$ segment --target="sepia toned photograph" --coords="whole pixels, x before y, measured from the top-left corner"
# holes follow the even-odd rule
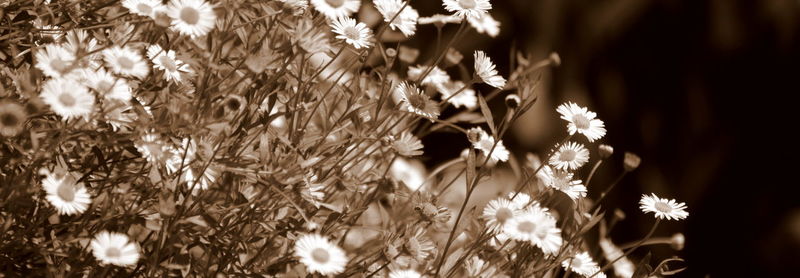
[[[167,277],[544,278],[797,277],[800,269],[800,196],[796,191],[795,94],[800,93],[800,0],[616,0],[594,1],[564,0],[0,0],[0,277]]]

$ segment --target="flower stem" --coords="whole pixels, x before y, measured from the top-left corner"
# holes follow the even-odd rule
[[[646,236],[635,245],[624,253],[624,254],[611,261],[594,274],[587,278],[591,278],[597,275],[597,274],[606,270],[610,267],[616,262],[625,257],[626,257],[634,251],[639,247],[643,245],[653,234],[662,219],[657,218],[655,222]]]

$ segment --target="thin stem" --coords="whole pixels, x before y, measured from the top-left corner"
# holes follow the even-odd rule
[[[652,235],[656,229],[662,219],[657,218],[655,222],[646,236],[635,245],[624,253],[624,254],[611,261],[591,276],[587,277],[591,278],[602,272],[606,270],[610,267],[616,262],[625,257],[626,257],[647,241]]]

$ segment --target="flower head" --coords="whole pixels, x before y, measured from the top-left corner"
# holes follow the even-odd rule
[[[103,50],[102,53],[104,59],[107,65],[111,70],[113,72],[122,75],[140,78],[145,78],[149,73],[149,69],[147,64],[139,53],[135,50],[127,46],[123,47],[117,46],[113,46],[113,47]]]
[[[512,239],[519,241],[524,241],[538,247],[546,254],[554,254],[560,249],[562,244],[561,231],[556,225],[556,220],[551,216],[547,210],[538,206],[534,206],[527,209],[523,212],[509,219],[503,227],[503,233]]]
[[[602,120],[595,119],[596,113],[589,111],[586,107],[582,107],[572,102],[561,104],[557,109],[557,113],[561,114],[561,119],[568,121],[568,125],[567,125],[570,135],[577,133],[583,134],[591,142],[601,138],[607,133]]]
[[[23,106],[13,101],[0,101],[0,135],[8,137],[13,137],[19,134],[24,129],[25,123],[27,120],[27,115]]]
[[[126,266],[135,265],[139,259],[140,255],[137,245],[129,240],[128,236],[124,234],[105,231],[103,231],[97,234],[90,244],[93,255],[104,264],[111,264],[119,266]]]
[[[297,239],[294,246],[294,255],[300,258],[300,262],[306,266],[309,272],[316,272],[322,275],[332,275],[342,273],[348,261],[345,253],[342,249],[328,241],[328,239],[316,234],[306,234]]]
[[[583,185],[581,180],[574,180],[572,173],[562,170],[553,169],[549,166],[544,166],[541,171],[536,176],[546,185],[562,192],[569,196],[574,201],[581,197],[585,197],[587,193],[587,188]]]
[[[407,82],[402,82],[397,86],[397,90],[399,91],[405,110],[419,115],[423,117],[434,119],[439,117],[439,111],[438,104],[422,92],[415,86]]]
[[[405,270],[395,270],[390,272],[389,274],[389,278],[422,278],[421,274],[413,270],[409,269]]]
[[[193,38],[199,37],[205,35],[213,29],[216,21],[216,15],[211,4],[203,0],[171,0],[167,8],[167,15],[173,19],[172,25],[172,29],[183,35],[187,35]]]
[[[443,5],[446,10],[451,12],[455,12],[455,16],[468,18],[477,17],[487,13],[492,7],[491,3],[487,0],[443,0]]]
[[[467,19],[469,24],[479,33],[484,33],[488,35],[493,38],[499,35],[500,29],[500,22],[496,21],[488,12],[476,17],[470,17]]]
[[[49,80],[43,85],[43,89],[40,96],[45,103],[49,105],[54,112],[62,117],[64,121],[78,117],[88,117],[94,108],[95,96],[88,92],[87,88],[73,80],[59,78]]]
[[[91,197],[83,186],[76,185],[76,180],[72,175],[68,173],[60,175],[48,172],[42,182],[42,186],[47,194],[46,198],[51,205],[62,215],[71,215],[83,213],[88,207],[91,202]]]
[[[442,94],[442,98],[447,100],[447,102],[451,103],[455,108],[464,107],[470,109],[477,108],[477,98],[475,90],[471,88],[465,88],[466,85],[461,81],[455,81],[453,82],[447,82],[441,85],[437,86],[437,90]]]
[[[422,85],[430,85],[439,86],[450,81],[450,76],[443,70],[436,66],[435,65],[420,83]],[[408,78],[412,80],[418,80],[421,75],[426,72],[429,66],[418,65],[416,66],[410,66],[408,70]]]
[[[494,64],[486,54],[482,51],[475,51],[474,56],[474,64],[475,72],[480,78],[486,84],[496,88],[501,89],[505,86],[507,80],[500,76],[499,75]]]
[[[392,144],[392,148],[400,154],[400,155],[409,157],[414,156],[423,155],[423,146],[420,140],[409,132],[404,132],[400,134],[399,138],[393,140]]]
[[[180,82],[182,79],[181,73],[190,73],[189,65],[180,60],[176,59],[175,51],[162,49],[159,45],[155,45],[148,46],[147,53],[147,57],[154,63],[153,68],[164,71],[164,78],[168,81],[172,80]]]
[[[131,12],[131,13],[152,18],[155,18],[156,11],[161,10],[165,8],[160,0],[123,0],[121,4]]]
[[[654,193],[649,196],[647,195],[643,195],[640,201],[640,209],[646,213],[651,212],[655,213],[655,217],[660,219],[675,220],[681,220],[687,218],[689,213],[685,211],[687,207],[686,207],[685,203],[679,203],[673,199],[658,198]]]
[[[356,22],[356,20],[348,17],[341,17],[332,21],[331,26],[333,28],[333,32],[337,34],[336,38],[344,40],[348,44],[352,46],[356,49],[367,48],[371,47],[372,43],[372,36],[371,31],[364,23]]]
[[[114,99],[124,101],[128,101],[132,98],[131,89],[128,84],[124,79],[118,78],[101,68],[97,70],[85,70],[83,71],[87,86],[95,91],[106,99]]]
[[[348,17],[357,12],[361,5],[361,0],[311,0],[311,4],[315,7],[316,10],[324,15],[329,19],[334,20],[341,17]]]
[[[478,134],[477,140],[473,141],[472,144],[474,148],[479,150],[486,156],[490,157],[491,160],[497,161],[501,161],[505,162],[509,159],[510,153],[503,144],[502,140],[500,140],[495,143],[495,139],[482,129],[480,127],[476,127],[469,130]]]
[[[481,217],[486,221],[486,225],[489,230],[493,232],[499,232],[502,230],[503,226],[507,220],[512,218],[521,212],[519,207],[514,203],[505,198],[501,197],[489,202],[484,208]]]
[[[405,1],[397,0],[373,0],[374,4],[376,8],[381,14],[383,17],[385,22],[390,22],[389,27],[393,30],[399,29],[406,37],[414,35],[417,27],[417,21],[419,18],[418,12]]]
[[[68,49],[58,44],[48,44],[43,47],[45,48],[36,52],[35,56],[36,62],[35,66],[43,72],[47,76],[55,78],[64,76],[74,69],[74,63],[76,63],[76,58],[73,52],[68,51]]]
[[[600,269],[596,262],[594,262],[592,258],[588,253],[584,251],[576,254],[573,256],[562,261],[562,266],[566,269],[568,268],[572,270],[572,272],[588,277],[599,271]]]
[[[555,169],[564,170],[576,170],[585,164],[589,159],[589,151],[581,144],[573,142],[567,142],[559,147],[557,151],[551,155],[549,162]]]

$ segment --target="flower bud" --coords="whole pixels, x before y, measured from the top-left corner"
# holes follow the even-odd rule
[[[624,152],[624,170],[628,172],[635,170],[639,166],[641,162],[641,158],[637,155],[633,153],[628,152]]]
[[[512,109],[516,109],[521,104],[521,100],[519,96],[516,94],[510,94],[506,96],[505,100],[506,106]]]
[[[479,128],[472,128],[467,131],[467,137],[470,142],[473,143],[479,142],[481,139],[483,131]]]
[[[600,144],[598,147],[598,151],[601,158],[601,159],[605,159],[611,156],[612,155],[614,150],[612,146],[603,144]]]
[[[396,50],[393,48],[388,48],[385,50],[385,54],[390,58],[393,58],[397,56],[397,50]]]
[[[678,250],[678,251],[683,249],[684,248],[685,240],[685,236],[681,233],[675,233],[670,239],[670,245],[673,249]]]
[[[561,60],[559,55],[556,53],[554,52],[549,55],[549,58],[553,66],[558,66],[561,64]]]

